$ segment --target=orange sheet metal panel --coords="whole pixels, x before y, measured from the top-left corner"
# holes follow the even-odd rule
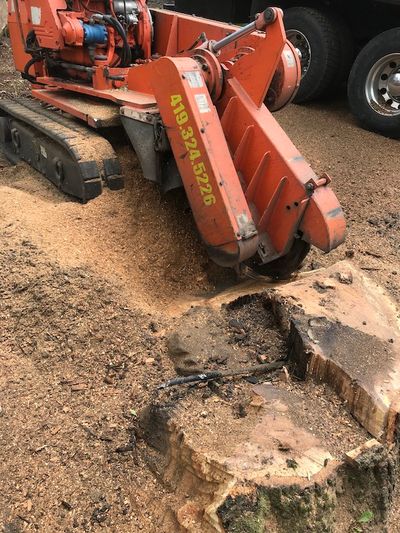
[[[169,58],[165,57],[136,71],[138,76],[148,76],[152,81],[154,92],[183,181],[200,232],[213,258],[221,264],[233,265],[255,254],[258,242],[254,223],[229,151],[219,117],[213,104],[197,63],[192,58]],[[136,80],[129,78],[133,85]]]

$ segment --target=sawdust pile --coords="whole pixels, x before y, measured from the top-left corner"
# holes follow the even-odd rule
[[[205,269],[209,263],[201,244],[185,199],[181,194],[162,197],[156,187],[143,178],[136,159],[128,147],[120,147],[118,151],[126,178],[126,190],[115,192],[105,191],[101,197],[84,206],[58,193],[52,185],[25,164],[21,164],[14,168],[5,168],[1,171],[2,221],[13,218],[18,231],[22,231],[38,246],[49,253],[65,266],[86,266],[91,268],[100,276],[104,276],[120,286],[128,300],[136,304],[156,309],[168,303],[178,295],[202,293],[212,288]]]

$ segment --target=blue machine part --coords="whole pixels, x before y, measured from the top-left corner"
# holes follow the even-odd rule
[[[105,26],[101,24],[89,24],[83,23],[84,35],[84,44],[86,45],[101,44],[105,44],[107,41],[107,31]]]

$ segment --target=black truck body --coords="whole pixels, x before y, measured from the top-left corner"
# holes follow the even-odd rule
[[[288,37],[298,50],[302,62],[303,72],[302,82],[295,103],[302,103],[331,96],[347,85],[350,107],[362,126],[388,136],[400,138],[400,0],[209,0],[175,0],[175,10],[232,23],[245,23],[254,18],[255,14],[270,6],[281,7],[284,11]]]
[[[262,11],[269,6],[281,7],[283,9],[299,6],[305,6],[317,9],[326,9],[334,11],[345,19],[353,35],[357,36],[359,41],[364,42],[377,34],[389,29],[393,28],[395,19],[400,27],[400,0],[298,0],[277,0],[273,1],[257,0],[220,0],[216,1],[200,0],[175,0],[175,10],[208,18],[235,23],[242,23],[254,18],[255,14]]]

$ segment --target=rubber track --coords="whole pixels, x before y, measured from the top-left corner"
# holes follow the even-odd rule
[[[117,160],[115,153],[109,142],[98,134],[86,127],[78,124],[72,119],[70,119],[42,106],[39,102],[31,99],[19,99],[18,101],[10,100],[0,100],[0,109],[1,109],[16,119],[29,125],[41,132],[65,148],[77,162],[81,163],[93,161]]]

